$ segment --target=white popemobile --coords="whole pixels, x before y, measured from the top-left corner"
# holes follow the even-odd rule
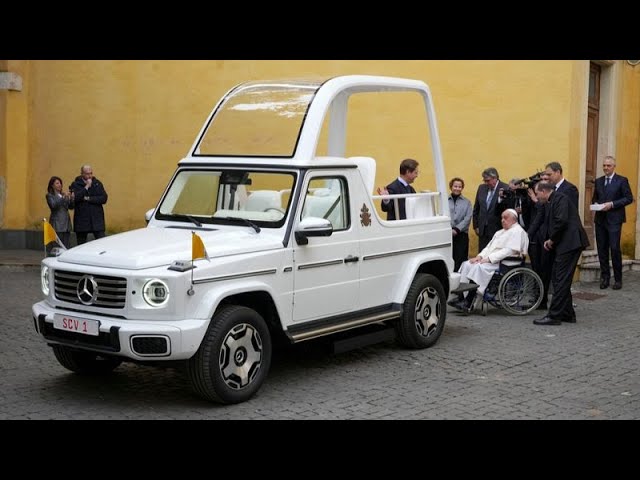
[[[409,348],[427,348],[436,343],[445,325],[447,295],[459,285],[459,275],[452,272],[451,235],[445,178],[431,93],[424,81],[376,76],[342,76],[320,81],[305,80],[244,83],[229,91],[212,111],[187,157],[182,160],[156,207],[147,214],[148,227],[95,240],[42,260],[42,289],[46,298],[32,307],[35,326],[62,365],[73,372],[88,374],[110,372],[124,360],[150,364],[183,361],[195,391],[206,399],[223,403],[245,402],[261,387],[270,367],[273,339],[280,337],[294,343],[372,324],[394,325],[399,342]],[[374,194],[375,161],[368,157],[345,157],[347,106],[351,97],[371,93],[414,92],[424,103],[432,152],[436,192],[381,197]],[[384,198],[406,198],[410,218],[391,222],[380,218],[375,205]],[[324,123],[328,124],[327,156],[315,156]],[[192,242],[201,239],[207,258],[193,258]]]

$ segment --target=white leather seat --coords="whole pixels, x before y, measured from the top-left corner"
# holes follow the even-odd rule
[[[282,210],[280,191],[268,190],[257,190],[252,192],[251,192],[247,199],[244,210],[263,212],[271,208]]]

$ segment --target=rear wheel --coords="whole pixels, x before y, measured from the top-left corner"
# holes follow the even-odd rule
[[[443,331],[446,317],[445,292],[440,282],[435,276],[428,274],[417,274],[409,290],[403,306],[402,315],[395,325],[399,341],[405,347],[417,349],[426,348],[435,344]]]
[[[84,351],[74,350],[68,347],[60,345],[53,345],[52,347],[56,358],[61,365],[69,370],[79,374],[90,375],[97,375],[110,373],[122,363],[122,361],[113,357],[103,356],[98,353]]]
[[[205,399],[216,402],[228,404],[246,401],[256,393],[262,384],[269,370],[272,350],[270,333],[261,315],[249,308],[233,305],[222,308],[213,318],[198,351],[188,362],[188,375],[194,390]]]
[[[524,267],[520,267],[509,271],[501,279],[498,289],[498,296],[501,306],[510,313],[514,315],[524,315],[536,309],[542,301],[544,291],[542,281],[538,275],[531,269]]]

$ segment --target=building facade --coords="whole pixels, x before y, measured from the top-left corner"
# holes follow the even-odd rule
[[[624,60],[527,60],[323,61],[108,61],[0,60],[0,248],[41,248],[42,219],[50,214],[44,197],[49,176],[61,176],[66,186],[78,175],[81,164],[92,164],[94,173],[105,185],[110,197],[105,209],[109,234],[144,226],[144,212],[154,207],[178,161],[187,153],[210,110],[223,94],[238,83],[250,80],[359,74],[399,76],[423,80],[430,86],[435,104],[447,177],[460,176],[466,181],[465,195],[473,200],[483,169],[490,166],[497,168],[503,180],[530,175],[542,169],[553,160],[563,164],[565,177],[579,187],[581,198],[580,214],[588,231],[593,229],[588,207],[594,179],[602,174],[602,160],[606,154],[617,158],[617,172],[629,178],[634,196],[638,197],[640,154],[640,65]],[[377,145],[372,155],[361,138],[349,139],[351,149],[374,156],[378,163],[376,185],[384,185],[396,176],[400,158],[389,153],[401,151],[420,160],[422,153],[411,145],[412,122],[421,114],[408,108],[400,125],[394,116],[384,127],[389,148]],[[640,259],[638,208],[636,202],[627,207],[627,218],[622,237],[623,253],[630,257]],[[429,188],[427,177],[417,178],[416,189]],[[472,252],[478,240],[472,235]]]

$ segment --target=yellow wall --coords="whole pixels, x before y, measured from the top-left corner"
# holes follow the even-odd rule
[[[621,245],[623,253],[631,257],[635,257],[637,227],[636,222],[638,199],[638,184],[640,156],[640,65],[633,67],[624,62],[622,70],[620,104],[617,134],[617,153],[616,160],[617,164],[616,171],[629,179],[631,190],[634,196],[634,203],[626,207],[626,214],[627,222],[623,227]]]
[[[0,148],[0,174],[9,178],[2,228],[33,228],[49,213],[44,197],[49,176],[60,175],[67,186],[77,175],[81,164],[90,163],[110,195],[105,209],[108,231],[115,232],[143,226],[143,213],[154,206],[178,161],[187,153],[204,120],[222,94],[237,83],[248,80],[346,74],[380,74],[422,79],[430,85],[436,107],[447,177],[462,176],[466,182],[465,195],[473,200],[484,167],[496,166],[503,180],[531,175],[553,160],[563,163],[567,179],[580,186],[581,156],[583,137],[581,104],[574,95],[584,95],[584,66],[587,61],[314,61],[33,61],[7,62],[26,80],[23,92],[0,92],[0,127],[3,121],[8,141],[5,154]],[[624,70],[624,84],[635,90],[635,100],[620,112],[620,123],[635,127],[619,133],[619,165],[634,154],[636,170],[638,154],[638,74],[640,68]],[[378,165],[377,184],[385,184],[396,176],[399,159]],[[7,175],[2,168],[3,153],[8,157]],[[396,117],[389,115],[382,120],[391,124]],[[625,242],[634,230],[625,229]],[[638,178],[625,168],[623,173]],[[473,236],[471,253],[476,252]],[[415,187],[421,188],[419,177]]]

